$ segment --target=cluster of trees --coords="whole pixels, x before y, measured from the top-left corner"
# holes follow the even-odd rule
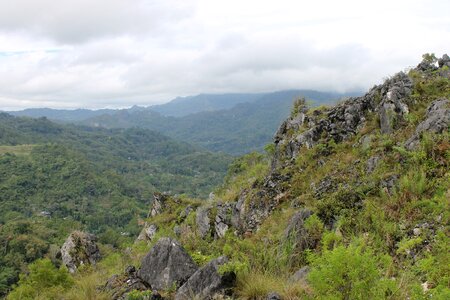
[[[129,242],[139,232],[138,221],[146,216],[153,192],[162,191],[199,197],[206,197],[215,185],[219,184],[225,175],[231,157],[221,154],[214,154],[187,144],[175,141],[158,133],[142,129],[111,130],[59,125],[44,118],[37,119],[19,118],[0,113],[0,295],[5,293],[18,278],[18,274],[26,270],[27,264],[52,252],[73,229],[82,229],[97,234],[102,242],[117,246]]]

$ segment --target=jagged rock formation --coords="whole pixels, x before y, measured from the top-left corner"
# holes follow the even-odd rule
[[[431,103],[431,104],[427,109],[425,120],[420,123],[417,127],[412,137],[407,141],[405,145],[407,149],[411,150],[417,147],[420,140],[420,135],[424,132],[442,133],[443,131],[448,129],[450,124],[450,101],[444,98],[435,101]]]
[[[101,259],[100,251],[96,243],[96,236],[92,234],[85,233],[80,231],[73,231],[66,240],[61,249],[61,257],[64,265],[68,268],[69,272],[74,273],[80,265],[85,265],[94,264]]]
[[[153,288],[159,290],[164,290],[170,288],[174,285],[178,287],[188,280],[192,274],[196,272],[198,268],[195,263],[179,242],[170,238],[161,238],[144,258],[141,265],[138,275],[141,278]]]
[[[157,225],[153,224],[146,224],[142,230],[137,238],[137,241],[151,241],[154,237],[158,229]]]
[[[135,266],[128,266],[123,274],[119,275],[114,275],[110,278],[108,280],[103,288],[104,291],[108,292],[111,296],[111,300],[124,300],[128,299],[127,294],[134,290],[141,291],[150,290],[151,286],[137,276],[137,272]]]
[[[235,203],[224,203],[218,202],[217,205],[217,213],[215,219],[214,228],[215,226],[215,237],[219,238],[223,238],[231,225],[231,221],[233,210],[234,205],[235,207]]]
[[[197,231],[200,237],[204,238],[211,234],[211,226],[210,224],[211,220],[209,216],[211,209],[210,207],[199,207],[196,212],[196,219]]]
[[[310,237],[308,232],[305,226],[305,222],[313,213],[307,209],[303,209],[294,214],[294,215],[289,222],[284,234],[285,243],[286,242],[291,244],[293,248],[297,249],[298,252],[301,252],[307,249],[313,249],[319,241],[315,239]]]
[[[149,216],[153,217],[159,214],[161,214],[165,207],[165,203],[168,197],[166,194],[156,193],[153,194],[154,199],[152,205],[152,207],[150,211]]]
[[[236,274],[228,272],[223,274],[219,272],[219,267],[223,265],[229,260],[225,257],[219,257],[206,265],[193,274],[187,281],[177,292],[175,298],[176,300],[201,299],[212,299],[217,295],[224,295],[229,294],[230,290],[234,285]]]

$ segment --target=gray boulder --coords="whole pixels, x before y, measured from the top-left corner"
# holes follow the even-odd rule
[[[441,98],[431,103],[431,104],[427,109],[425,120],[420,123],[417,127],[414,134],[406,141],[405,146],[408,150],[413,150],[419,145],[420,139],[421,134],[424,132],[441,133],[449,128],[450,124],[450,101],[444,98]]]
[[[173,285],[180,287],[198,268],[194,261],[179,243],[178,241],[166,237],[160,239],[144,258],[142,261],[138,276],[141,278],[153,288],[159,290],[165,290],[173,287]]]
[[[154,237],[155,236],[158,229],[157,225],[153,224],[146,224],[142,230],[137,238],[137,241],[151,241]]]
[[[282,300],[282,298],[279,293],[275,292],[271,292],[267,295],[266,300]]]
[[[377,167],[380,160],[380,157],[376,155],[374,155],[367,160],[366,171],[369,174],[373,173],[373,172],[376,168]]]
[[[80,265],[92,265],[99,261],[101,257],[99,249],[96,243],[96,236],[94,235],[79,231],[73,231],[66,240],[61,249],[61,256],[63,263],[68,269],[70,273],[74,273]]]
[[[225,295],[229,293],[235,282],[236,276],[233,272],[222,274],[219,271],[219,267],[223,265],[228,261],[227,258],[222,256],[210,262],[192,275],[187,281],[177,292],[175,298],[176,300],[201,299],[211,299],[215,296],[220,295]]]
[[[206,237],[211,234],[211,227],[209,215],[211,209],[208,207],[199,207],[196,212],[196,218],[197,232],[202,239]]]
[[[441,68],[445,66],[450,67],[450,57],[446,54],[445,54],[441,57],[443,58],[438,59],[438,64],[440,68]]]

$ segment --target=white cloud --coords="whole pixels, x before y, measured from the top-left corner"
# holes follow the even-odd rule
[[[333,1],[329,0],[308,1],[282,0],[277,1],[257,0],[236,1],[183,0],[0,0],[0,101],[0,109],[31,107],[122,107],[137,104],[145,105],[168,100],[174,97],[205,92],[255,92],[294,88],[306,88],[342,91],[367,88],[395,72],[418,63],[421,53],[432,52],[441,55],[447,51],[450,38],[450,2],[443,0],[358,1],[354,0]]]

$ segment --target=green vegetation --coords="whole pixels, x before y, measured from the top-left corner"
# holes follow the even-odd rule
[[[199,197],[206,197],[213,187],[221,182],[231,159],[226,155],[210,153],[183,143],[176,142],[160,134],[142,129],[110,130],[58,125],[45,119],[16,118],[5,114],[0,115],[0,295],[4,294],[18,278],[18,274],[25,271],[29,263],[44,256],[52,257],[70,232],[75,229],[85,230],[96,234],[102,243],[120,247],[133,240],[139,232],[138,222],[146,217],[153,192],[165,191]]]
[[[450,131],[422,134],[417,148],[408,151],[404,144],[423,120],[430,102],[442,97],[450,98],[450,81],[434,72],[421,72],[414,70],[409,73],[415,84],[409,101],[409,113],[390,136],[381,134],[379,120],[373,112],[368,115],[363,129],[341,142],[329,141],[323,134],[312,148],[302,147],[295,158],[286,158],[273,146],[266,146],[266,154],[253,152],[236,159],[231,163],[223,184],[215,188],[215,197],[206,202],[196,199],[194,193],[168,197],[161,214],[146,219],[143,215],[149,204],[145,199],[152,189],[134,176],[146,176],[131,167],[143,157],[156,157],[150,152],[133,152],[142,132],[136,129],[129,131],[105,131],[92,129],[92,134],[109,133],[108,138],[121,140],[119,151],[111,156],[118,159],[107,164],[96,163],[96,158],[108,157],[107,152],[83,154],[75,143],[45,144],[23,137],[23,144],[34,144],[28,155],[2,154],[0,160],[10,173],[1,173],[0,189],[10,201],[0,215],[5,220],[0,229],[0,241],[7,240],[0,248],[7,255],[1,258],[0,285],[5,291],[21,272],[19,283],[10,295],[10,299],[29,290],[42,270],[65,279],[52,281],[45,292],[41,287],[34,288],[41,298],[51,299],[54,291],[58,291],[63,299],[107,299],[108,295],[97,289],[113,274],[120,274],[128,264],[138,267],[142,258],[161,236],[175,237],[200,266],[219,256],[226,255],[229,260],[218,272],[236,272],[237,278],[234,296],[240,299],[266,299],[268,293],[275,292],[285,299],[448,299],[450,295],[450,202]],[[99,234],[104,257],[97,265],[80,269],[79,273],[68,277],[54,253],[67,229],[82,227]],[[223,238],[215,238],[213,230],[202,239],[196,219],[198,207],[208,208],[211,227],[219,215],[219,208],[238,201],[244,207],[238,213],[250,217],[252,222],[260,222],[258,229],[230,227]],[[136,235],[138,218],[159,227],[153,240],[131,243],[131,239],[113,232],[118,229]],[[36,216],[43,208],[50,209],[58,219]],[[308,128],[303,127],[287,131],[287,139],[295,137]],[[165,148],[160,150],[182,166],[182,159]],[[128,299],[145,299],[149,292],[132,292]],[[128,170],[115,171],[120,163],[128,161],[127,157],[132,157]],[[307,114],[325,116],[330,108],[323,107]],[[269,163],[275,153],[280,161],[278,170]],[[309,269],[300,279],[295,277],[296,271]],[[163,296],[172,297],[175,290],[160,291]],[[47,130],[47,135],[58,135],[57,127]],[[36,180],[25,173],[30,170],[41,179]],[[135,178],[130,187],[122,178]],[[69,173],[75,184],[63,180]],[[134,145],[128,147],[125,142],[135,139]],[[184,213],[187,206],[192,209],[188,216]],[[48,259],[33,262],[44,255]],[[89,148],[91,141],[81,143]],[[299,111],[300,100],[293,113]],[[139,189],[134,189],[136,182],[141,184]],[[192,160],[200,164],[204,159]],[[89,180],[81,180],[89,173]]]

